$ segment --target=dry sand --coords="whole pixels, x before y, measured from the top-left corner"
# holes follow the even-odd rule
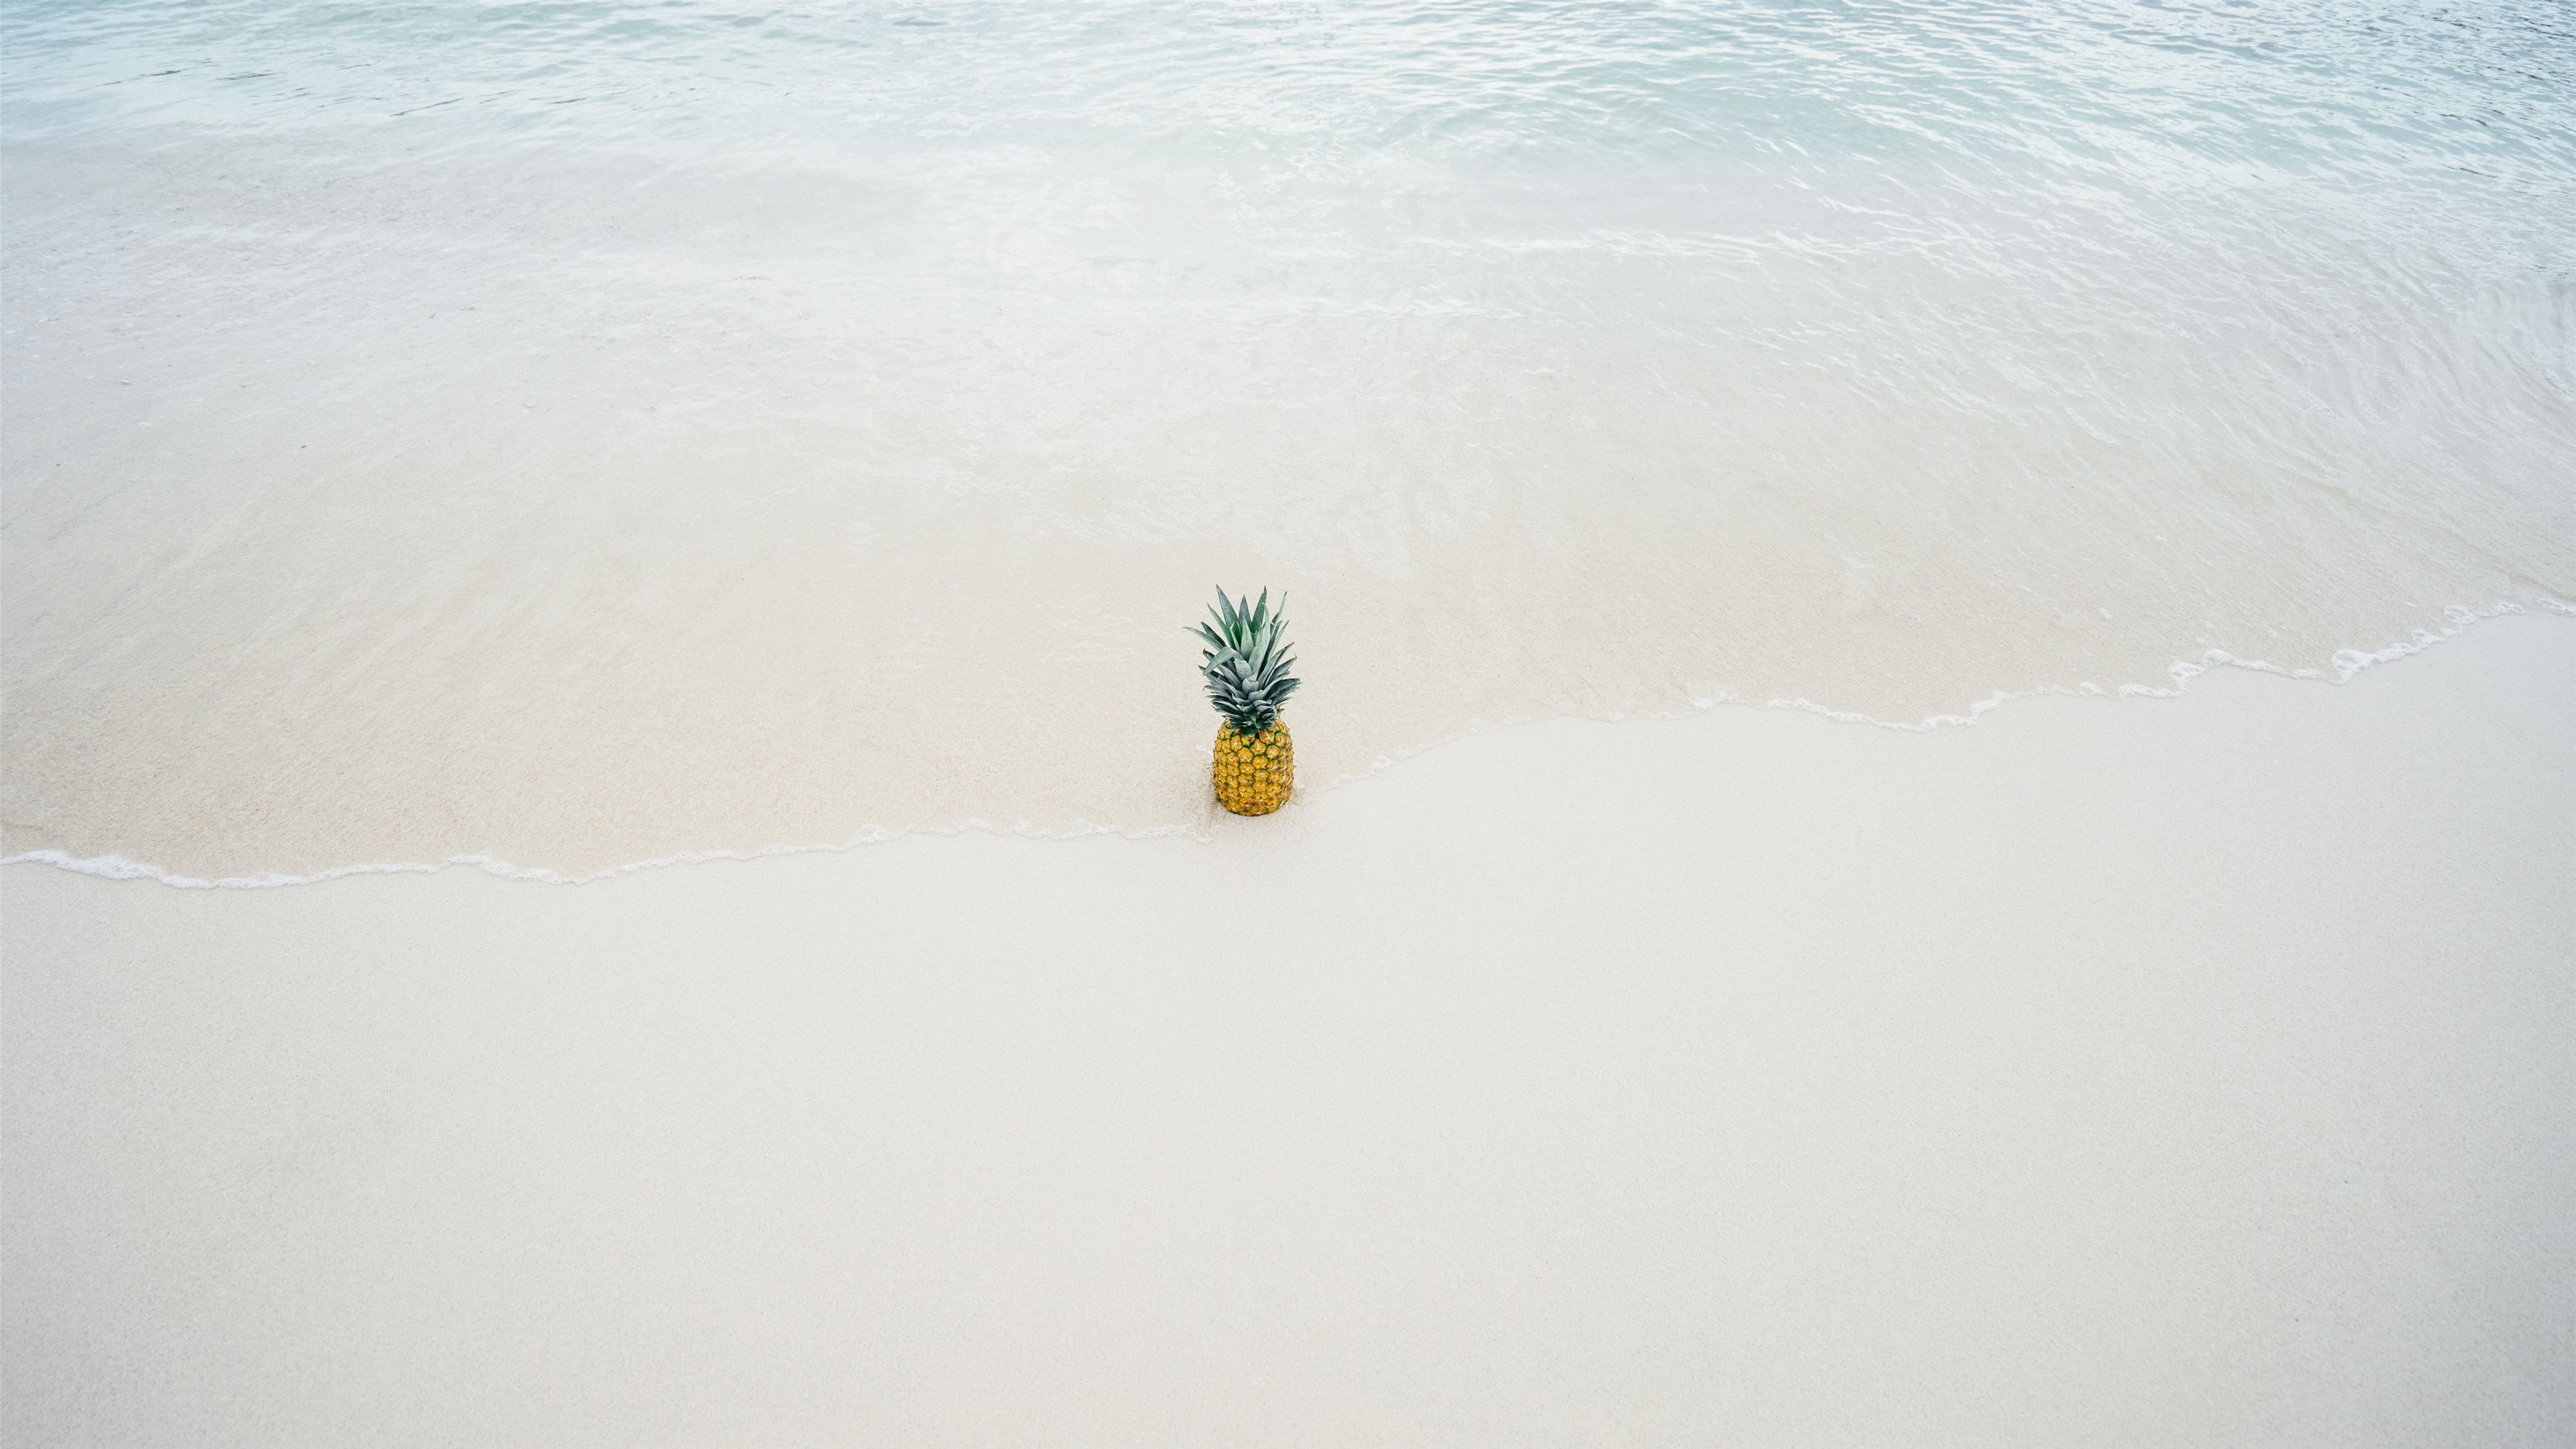
[[[2576,625],[2512,617],[2338,687],[2221,670],[2177,700],[2038,699],[1926,736],[1740,708],[1675,722],[1533,725],[1475,738],[1208,840],[940,838],[551,887],[456,870],[263,891],[189,891],[21,865],[0,872],[5,898],[5,1437],[11,1445],[136,1444],[2570,1443],[2576,1414]]]

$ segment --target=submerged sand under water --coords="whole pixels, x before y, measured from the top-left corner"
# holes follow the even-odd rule
[[[1758,12],[1309,8],[1220,26],[1199,11],[988,10],[978,24],[912,24],[893,10],[744,28],[714,7],[572,7],[534,19],[209,7],[174,25],[143,5],[20,11],[8,107],[0,850],[123,860],[200,880],[473,857],[571,877],[626,863],[977,825],[1039,833],[1204,829],[1208,737],[1186,625],[1216,584],[1285,590],[1309,680],[1293,716],[1310,789],[1487,723],[1779,701],[1910,724],[2030,691],[2174,687],[2176,668],[2224,657],[2329,677],[2487,613],[2576,597],[2576,219],[2567,40],[2503,4],[2440,27],[2363,27],[2305,5],[2238,18],[1982,5],[1809,17]]]

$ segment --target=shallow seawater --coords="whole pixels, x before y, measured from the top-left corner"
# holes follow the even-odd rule
[[[1203,828],[1210,737],[1186,626],[1218,584],[1285,591],[1308,682],[1290,716],[1309,789],[1485,723],[1779,701],[1909,725],[2031,690],[2160,688],[2213,655],[2331,676],[2480,614],[2576,597],[2576,18],[2560,3],[1582,3],[372,4],[26,0],[5,14],[2,531],[6,845],[217,879],[477,855],[551,873],[973,824],[1045,833]]]

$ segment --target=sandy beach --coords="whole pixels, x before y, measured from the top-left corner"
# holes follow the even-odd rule
[[[15,0],[0,38],[0,1445],[266,1446],[2423,1445],[2576,1445],[2576,40],[2561,0],[1642,3],[547,0]]]
[[[2560,1443],[2576,1420],[2576,626],[2541,616],[2501,619],[2339,686],[2219,669],[2173,700],[2035,699],[1929,734],[1739,707],[1676,721],[1539,724],[1474,737],[1207,840],[933,838],[555,886],[455,870],[264,890],[186,890],[21,864],[5,869],[5,1437],[23,1444]]]

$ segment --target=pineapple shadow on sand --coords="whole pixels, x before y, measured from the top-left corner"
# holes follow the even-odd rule
[[[1204,644],[1202,674],[1212,705],[1223,720],[1214,747],[1212,773],[1215,796],[1225,809],[1237,815],[1266,815],[1284,805],[1293,785],[1293,749],[1289,730],[1280,717],[1281,706],[1301,682],[1288,673],[1296,659],[1284,635],[1284,612],[1272,612],[1265,587],[1258,601],[1228,598],[1220,586],[1208,621],[1194,627]]]

